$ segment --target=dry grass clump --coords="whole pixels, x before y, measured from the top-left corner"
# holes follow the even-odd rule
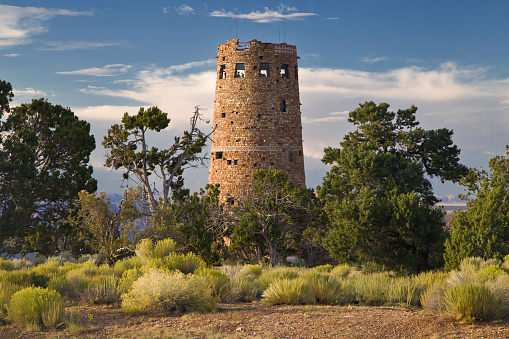
[[[331,275],[317,272],[310,271],[305,273],[302,277],[311,287],[313,289],[316,301],[318,304],[331,305],[342,303],[344,298],[344,293],[341,280],[340,280]]]
[[[296,279],[299,275],[296,269],[292,268],[275,268],[266,270],[260,275],[256,281],[259,286],[261,290],[266,290],[273,281],[282,279],[286,279],[290,280],[292,279]]]
[[[209,286],[203,278],[191,275],[187,276],[177,271],[171,273],[165,270],[149,269],[145,274],[134,282],[131,291],[122,296],[122,308],[126,313],[133,314],[148,314],[159,315],[178,314],[186,312],[204,312],[214,310],[216,306]]]
[[[498,319],[501,308],[501,298],[496,296],[489,288],[483,285],[463,284],[453,286],[445,291],[444,296],[444,311],[450,314],[459,320],[467,322],[473,322],[474,320],[487,321]]]
[[[345,278],[349,275],[351,271],[351,267],[350,266],[346,264],[341,264],[343,265],[338,265],[332,268],[333,269],[329,272],[335,277],[344,279]]]
[[[310,284],[304,278],[279,278],[281,279],[274,280],[262,294],[262,302],[269,305],[285,304],[289,305],[310,304],[315,304],[315,296],[314,291]]]
[[[203,277],[212,290],[212,295],[219,301],[226,301],[229,293],[231,289],[231,279],[224,273],[214,269],[204,268],[200,268],[193,273],[197,276]]]

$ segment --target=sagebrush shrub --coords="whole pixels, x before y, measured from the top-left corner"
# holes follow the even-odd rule
[[[452,315],[457,319],[467,322],[473,322],[474,320],[487,321],[491,321],[497,319],[500,313],[501,298],[495,296],[493,292],[487,287],[483,285],[463,284],[452,286],[452,287],[445,291],[444,300],[444,310]]]
[[[404,277],[393,280],[389,286],[387,293],[387,301],[390,303],[403,304],[415,306],[420,306],[420,297],[425,288],[426,287],[416,282],[416,280],[411,277],[408,278]]]
[[[157,258],[162,258],[168,255],[173,252],[175,252],[177,248],[177,244],[174,240],[170,238],[165,238],[167,239],[162,239],[157,242],[154,247],[152,253],[152,257]]]
[[[262,290],[265,290],[273,281],[281,279],[294,279],[298,277],[298,272],[293,268],[276,268],[264,271],[258,278],[256,281]]]
[[[351,276],[346,281],[345,287],[353,293],[357,302],[367,305],[382,305],[386,303],[388,295],[388,290],[391,283],[391,278],[385,273],[371,273],[373,274]]]
[[[261,295],[261,291],[258,286],[255,282],[252,277],[236,274],[231,280],[231,286],[229,294],[225,297],[225,301],[230,302],[251,302],[258,299]]]
[[[328,274],[324,274],[317,272],[310,271],[304,274],[302,278],[309,283],[314,292],[315,298],[317,303],[327,305],[331,305],[341,303],[344,295],[341,281],[332,276]]]
[[[273,281],[262,294],[262,302],[269,305],[286,304],[290,305],[307,304],[314,304],[315,300],[315,297],[313,289],[308,282],[301,278],[294,279],[282,278]]]
[[[263,272],[263,269],[261,265],[255,264],[257,265],[250,264],[242,267],[240,271],[240,274],[247,276],[251,276],[252,278],[256,278],[260,276]]]
[[[214,297],[218,298],[221,301],[225,301],[227,296],[230,292],[231,286],[230,278],[225,274],[217,270],[206,268],[199,268],[193,273],[197,276],[202,276],[211,288]]]
[[[318,272],[325,273],[330,273],[334,267],[334,266],[330,264],[325,264],[327,265],[320,265],[313,268],[315,270]]]
[[[121,295],[130,291],[134,282],[143,275],[143,270],[140,268],[133,268],[127,270],[123,272],[122,276],[119,281],[118,286],[118,290],[120,294]]]
[[[120,294],[118,288],[118,284],[119,280],[116,276],[112,275],[103,275],[101,274],[89,279],[87,286],[84,290],[80,291],[80,301],[89,304],[106,304],[113,303],[119,300]]]
[[[194,254],[194,253],[190,252],[186,254],[171,253],[163,258],[153,258],[148,261],[148,266],[155,268],[167,269],[172,271],[177,270],[185,274],[189,274],[202,267],[206,267],[206,263]]]
[[[27,330],[32,328],[43,327],[49,328],[54,327],[62,321],[64,314],[64,300],[59,293],[54,290],[37,287],[29,287],[18,291],[12,295],[11,299],[8,305],[8,313],[11,320],[19,327]]]
[[[11,282],[5,281],[0,281],[0,322],[2,322],[6,319],[7,313],[7,308],[6,308],[13,294],[18,291],[29,286],[23,286],[15,284]]]
[[[9,260],[2,257],[0,257],[0,270],[3,270],[10,271],[15,269],[15,266],[13,262]]]
[[[349,275],[351,271],[351,267],[349,265],[345,264],[341,265],[338,265],[332,268],[333,269],[329,272],[334,276],[335,276],[339,278],[345,278]]]
[[[137,256],[131,256],[133,257],[126,258],[122,260],[115,262],[113,269],[115,274],[119,277],[121,277],[125,271],[135,268],[140,268],[143,266],[143,262],[141,257]]]
[[[122,309],[129,314],[171,314],[189,312],[203,312],[215,310],[215,303],[212,296],[212,291],[203,278],[191,275],[187,276],[180,272],[175,271],[171,273],[164,270],[153,269],[149,269],[145,274],[134,282],[131,291],[122,296]]]
[[[485,267],[477,272],[477,274],[482,282],[491,281],[495,280],[497,276],[501,275],[506,274],[499,266],[495,265],[491,265]]]

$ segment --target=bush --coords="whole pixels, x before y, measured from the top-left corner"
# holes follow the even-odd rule
[[[394,279],[388,289],[387,298],[388,302],[398,304],[404,304],[408,306],[420,306],[420,298],[422,293],[425,289],[425,286],[421,285],[414,279],[411,277],[409,278],[404,278]]]
[[[457,319],[467,322],[473,322],[474,320],[489,321],[497,319],[500,314],[501,298],[495,296],[492,291],[483,285],[463,284],[459,285],[453,286],[445,292],[444,299],[444,310],[452,315]]]
[[[210,288],[202,277],[190,276],[186,276],[179,272],[170,273],[163,270],[151,269],[133,283],[132,290],[122,296],[122,309],[129,314],[162,314],[164,315],[196,311],[200,312],[207,311],[211,311],[215,309],[215,305]]]
[[[229,294],[225,298],[225,302],[251,302],[258,299],[261,294],[261,292],[257,286],[252,278],[246,276],[240,275],[235,275],[231,280],[231,286]]]
[[[309,284],[313,290],[315,296],[316,302],[320,304],[331,305],[341,303],[343,298],[343,290],[341,281],[328,274],[320,274],[320,273],[311,271],[311,272],[305,274],[303,277]]]
[[[113,269],[116,276],[121,277],[125,271],[135,268],[141,268],[143,265],[142,258],[137,256],[133,256],[129,258],[128,258],[115,262]]]
[[[120,295],[121,295],[130,291],[134,282],[143,275],[143,273],[142,269],[138,268],[133,268],[128,270],[127,270],[123,273],[118,285],[118,290]]]
[[[213,296],[221,301],[225,301],[228,294],[229,294],[231,287],[230,278],[225,274],[217,270],[205,268],[200,268],[194,272],[195,275],[200,276],[205,278],[205,280],[211,288]]]
[[[391,283],[391,278],[385,273],[375,273],[367,275],[357,275],[346,280],[346,288],[350,289],[353,294],[356,301],[366,305],[383,305],[388,300],[388,290]]]
[[[13,294],[18,291],[29,286],[22,286],[12,283],[13,282],[0,281],[0,322],[4,321],[7,315],[7,310],[6,306],[7,306]]]
[[[41,275],[35,272],[24,269],[22,270],[18,270],[8,271],[0,270],[0,282],[9,282],[18,285],[27,287],[31,285],[36,286],[44,287],[49,280],[49,277]]]
[[[444,310],[444,306],[443,302],[445,294],[444,289],[437,285],[432,285],[425,290],[421,295],[420,300],[422,307],[426,310],[434,312],[441,312]]]
[[[185,274],[195,273],[193,272],[198,269],[206,266],[205,262],[198,257],[194,253],[190,253],[184,254],[171,253],[163,258],[156,258],[149,260],[148,265],[153,268],[160,268],[170,270],[177,270]]]
[[[68,299],[76,299],[77,297],[75,288],[73,284],[69,281],[67,279],[65,276],[59,276],[52,279],[47,283],[47,287],[48,289],[52,289],[56,291],[62,296]]]
[[[505,274],[505,273],[499,266],[495,265],[490,265],[492,266],[487,266],[479,271],[477,273],[481,281],[485,282],[487,281],[491,281],[495,280],[497,276]]]
[[[303,278],[294,279],[282,278],[273,281],[263,293],[262,298],[263,303],[270,305],[285,304],[291,305],[306,304],[313,304],[315,301],[315,297],[314,292],[309,283],[307,283]]]
[[[336,277],[344,279],[345,278],[350,274],[351,268],[349,265],[345,264],[336,266],[330,271],[332,275],[336,276]]]
[[[29,287],[24,289],[20,290],[13,294],[8,307],[8,312],[9,316],[18,327],[29,330],[43,327],[50,328],[54,327],[62,321],[64,314],[64,300],[59,293],[53,290],[36,287]]]
[[[9,260],[2,257],[0,257],[0,270],[3,270],[10,271],[15,269],[15,266],[13,262]]]
[[[260,288],[263,290],[267,289],[268,287],[273,281],[281,279],[294,279],[298,277],[298,274],[296,270],[292,268],[276,268],[274,269],[267,270],[262,273],[256,281]]]
[[[96,275],[88,281],[87,287],[81,291],[80,296],[80,301],[89,304],[109,304],[118,301],[120,296],[118,288],[118,284],[119,280],[116,276],[112,275]]]
[[[169,238],[164,239],[160,240],[154,245],[151,239],[142,239],[137,245],[135,251],[136,255],[146,260],[151,259],[158,258],[160,259],[168,255],[173,252],[177,249],[177,243],[173,239]]]
[[[240,274],[245,276],[249,276],[253,278],[253,279],[257,278],[263,273],[263,269],[261,265],[244,265],[240,271]]]
[[[312,268],[318,272],[323,273],[330,273],[334,267],[334,266],[330,264],[325,264],[327,265],[322,265]]]

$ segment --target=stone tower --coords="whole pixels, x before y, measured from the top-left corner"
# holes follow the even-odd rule
[[[252,174],[261,169],[278,169],[288,173],[289,181],[305,186],[305,181],[300,104],[299,96],[297,54],[295,45],[264,43],[253,39],[247,43],[242,43],[235,39],[218,46],[217,65],[217,72],[213,121],[214,132],[212,137],[211,158],[209,173],[209,184],[219,183],[222,197],[227,200],[240,196],[252,186]]]

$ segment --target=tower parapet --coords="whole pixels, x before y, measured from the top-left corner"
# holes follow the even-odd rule
[[[253,174],[260,169],[278,169],[288,173],[289,180],[305,187],[304,162],[298,78],[298,57],[295,45],[264,43],[253,39],[243,44],[236,39],[218,46],[216,83],[213,122],[214,132],[212,137],[211,158],[209,173],[209,183],[214,184],[219,183],[222,197],[238,197],[251,188]]]

